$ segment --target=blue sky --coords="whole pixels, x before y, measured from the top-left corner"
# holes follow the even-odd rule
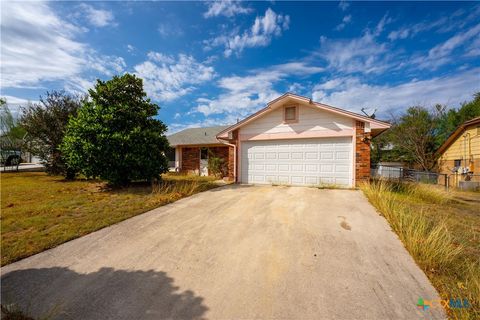
[[[146,92],[161,108],[159,116],[169,127],[170,132],[192,127],[232,123],[261,108],[269,101],[288,91],[311,97],[315,100],[357,112],[363,107],[383,118],[413,105],[431,106],[440,103],[455,107],[480,90],[480,4],[475,2],[255,2],[218,1],[214,2],[2,2],[1,23],[1,93],[15,109],[29,101],[36,101],[46,90],[63,89],[72,92],[84,92],[93,85],[97,78],[104,79],[127,72],[134,73],[143,78]]]

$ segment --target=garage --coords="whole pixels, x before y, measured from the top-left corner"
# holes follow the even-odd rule
[[[353,150],[352,137],[334,137],[330,138],[274,140],[250,141],[243,141],[241,145],[241,182],[253,184],[283,184],[305,186],[328,184],[333,184],[346,187],[352,186],[352,156]]]
[[[370,162],[371,140],[389,128],[391,124],[339,108],[316,102],[309,98],[287,93],[271,101],[263,108],[217,134],[216,138],[231,148],[229,153],[233,162],[228,162],[232,169],[234,182],[251,184],[278,184],[302,186],[325,186],[354,187],[370,179]]]

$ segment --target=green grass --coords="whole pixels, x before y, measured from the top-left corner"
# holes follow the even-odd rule
[[[386,219],[417,263],[424,271],[443,299],[467,299],[472,307],[463,309],[455,308],[447,308],[447,313],[451,319],[480,319],[480,194],[469,193],[446,192],[436,186],[406,183],[396,183],[384,181],[375,181],[364,185],[362,189],[370,201]]]
[[[41,172],[23,173],[1,173],[1,265],[7,264],[53,247],[65,242],[126,219],[193,194],[213,188],[218,186],[211,177],[202,177],[168,174],[163,176],[163,181],[154,185],[142,183],[133,184],[128,187],[117,189],[110,189],[104,182],[87,180],[67,181],[58,176],[49,176]]]

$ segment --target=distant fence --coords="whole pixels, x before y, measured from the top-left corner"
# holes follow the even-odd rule
[[[371,177],[375,179],[381,179],[416,182],[428,184],[440,185],[445,187],[447,189],[451,187],[469,190],[475,190],[480,189],[480,175],[468,174],[459,174],[455,173],[451,174],[447,174],[424,171],[420,171],[406,168],[382,165],[378,165],[371,168]]]
[[[381,165],[379,165],[371,168],[371,176],[375,178],[394,179],[404,181],[418,182],[430,184],[440,184],[445,185],[446,178],[447,174],[442,174],[431,172],[421,171],[400,167],[396,167]]]

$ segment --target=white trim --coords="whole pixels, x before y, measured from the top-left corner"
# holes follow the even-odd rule
[[[352,187],[355,188],[356,186],[356,120],[352,118],[353,126],[352,145],[353,150],[352,151],[352,157],[353,161],[352,168]]]
[[[176,148],[175,146],[175,169],[179,171],[181,170],[182,166],[182,148],[177,146]]]

